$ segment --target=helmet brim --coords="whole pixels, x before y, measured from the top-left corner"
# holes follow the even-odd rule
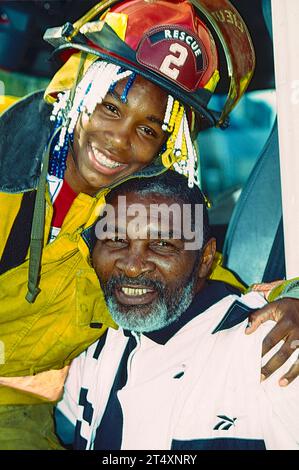
[[[217,119],[213,111],[209,110],[207,106],[212,94],[208,89],[201,89],[194,92],[186,92],[181,88],[153,71],[144,67],[137,61],[135,51],[122,41],[108,24],[104,24],[100,34],[96,33],[90,33],[79,37],[78,43],[75,36],[72,42],[66,42],[55,49],[52,54],[52,57],[62,57],[67,51],[71,52],[76,50],[97,56],[102,59],[124,67],[135,72],[164,89],[184,104],[194,109],[201,119],[205,121],[204,127],[212,127],[216,125]]]

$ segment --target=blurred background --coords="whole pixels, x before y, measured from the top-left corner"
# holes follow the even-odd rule
[[[252,37],[257,57],[256,70],[249,89],[231,116],[231,125],[227,130],[211,129],[200,134],[199,145],[201,156],[201,174],[202,186],[212,203],[211,216],[212,223],[218,226],[220,231],[225,230],[235,204],[242,188],[269,135],[276,115],[275,102],[275,90],[272,43],[263,15],[262,0],[230,0],[244,18]],[[40,0],[6,1],[0,0],[0,74],[1,92],[9,95],[21,97],[35,90],[45,88],[50,78],[57,69],[59,65],[49,59],[53,49],[41,38],[48,27],[61,25],[68,21],[74,22],[96,3],[96,0]],[[224,90],[220,88],[213,100],[217,110],[224,98]]]

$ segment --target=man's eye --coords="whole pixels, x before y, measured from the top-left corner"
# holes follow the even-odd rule
[[[154,251],[165,252],[173,252],[177,251],[177,249],[175,245],[168,240],[157,240],[151,244],[151,246]]]
[[[161,240],[157,242],[157,245],[159,246],[168,247],[166,246],[170,246],[172,245],[168,242],[164,240]]]
[[[112,237],[105,240],[105,244],[112,247],[118,247],[127,246],[128,243],[126,239],[124,239],[116,237]]]

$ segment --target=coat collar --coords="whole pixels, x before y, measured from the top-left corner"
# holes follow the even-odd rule
[[[0,191],[11,193],[16,193],[25,192],[36,188],[41,171],[41,162],[44,150],[52,131],[53,125],[50,121],[50,116],[52,108],[43,101],[43,90],[29,95],[15,104],[5,112],[3,114],[0,119],[0,134],[1,138],[0,153]]]
[[[174,335],[193,319],[224,298],[229,295],[235,294],[239,295],[239,291],[226,283],[218,281],[207,281],[204,289],[197,294],[191,304],[178,320],[164,328],[159,330],[147,333],[144,333],[144,336],[161,345],[165,345]],[[232,316],[236,318],[234,309],[230,315],[226,315],[222,321],[222,324],[218,324],[217,331],[225,329],[230,321]],[[127,337],[131,334],[129,331],[125,330],[124,333]],[[245,320],[242,316],[241,321]],[[216,332],[215,328],[214,332]]]

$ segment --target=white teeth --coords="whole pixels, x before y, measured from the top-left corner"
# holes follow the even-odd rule
[[[138,296],[146,294],[149,290],[145,288],[136,288],[122,287],[121,289],[123,293],[129,296]]]
[[[102,165],[112,169],[115,168],[116,168],[122,165],[121,163],[114,161],[108,158],[103,154],[96,148],[92,146],[91,147],[91,148],[97,161]]]

